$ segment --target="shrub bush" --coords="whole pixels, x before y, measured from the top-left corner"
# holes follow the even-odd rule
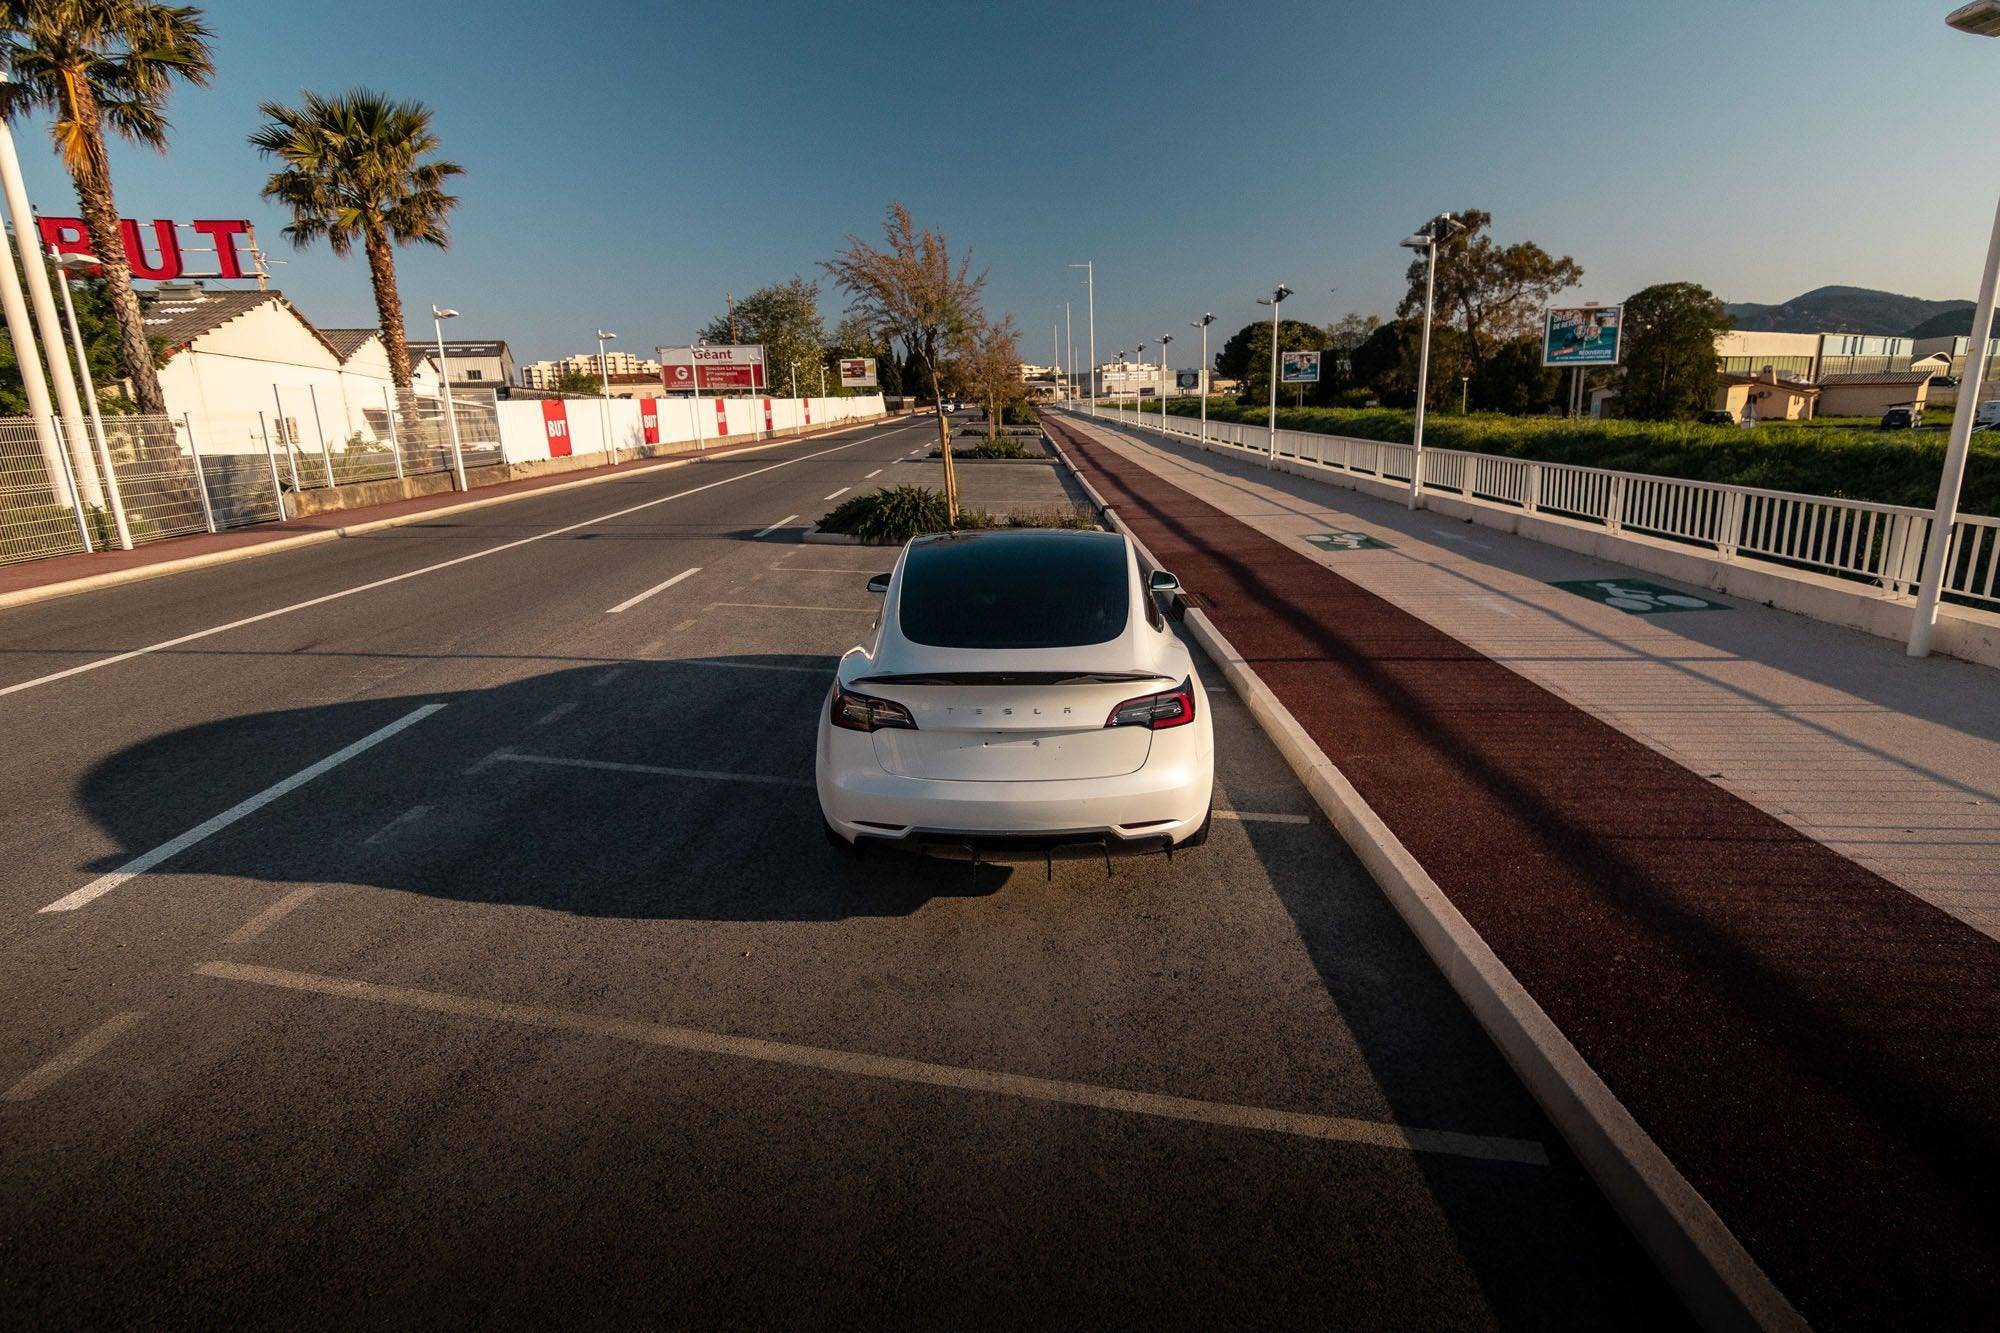
[[[1002,437],[989,442],[983,440],[972,446],[953,446],[954,458],[975,459],[1045,459],[1049,456],[1040,447],[1025,445],[1017,439]],[[942,458],[941,450],[933,450],[929,457]]]
[[[899,545],[912,537],[951,530],[942,493],[928,488],[904,485],[853,497],[823,517],[818,524],[821,531],[849,534],[870,545]],[[979,510],[960,510],[958,530],[978,530],[1002,528],[1059,528],[1082,529],[1098,527],[1094,515],[1079,508],[1040,513],[998,516]]]
[[[1475,414],[1468,416],[1429,415],[1426,422],[1426,445],[1497,455],[1924,508],[1933,505],[1948,435],[1940,430],[1886,432],[1804,422],[1770,422],[1751,428],[1610,419],[1591,420]],[[1407,444],[1413,431],[1412,412],[1398,409],[1279,408],[1279,427]],[[1961,502],[1965,512],[2000,515],[2000,439],[1990,432],[1974,435]],[[1210,401],[1209,419],[1265,425],[1268,409]],[[1197,399],[1170,401],[1169,410],[1177,415],[1199,415]]]

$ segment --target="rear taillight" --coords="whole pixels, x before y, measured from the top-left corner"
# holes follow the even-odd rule
[[[1193,720],[1195,714],[1192,681],[1185,680],[1173,691],[1131,699],[1117,705],[1107,719],[1106,727],[1141,726],[1156,730],[1183,725]]]
[[[908,709],[900,703],[854,692],[837,687],[832,698],[830,720],[835,727],[864,732],[893,728],[916,729],[916,724]]]

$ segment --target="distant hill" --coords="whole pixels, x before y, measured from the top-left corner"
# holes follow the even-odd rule
[[[1736,303],[1725,306],[1739,330],[1810,333],[1850,333],[1894,336],[1935,336],[1929,332],[1919,335],[1912,331],[1941,319],[1958,318],[1969,332],[1972,301],[1934,301],[1878,290],[1844,286],[1825,286],[1775,305]]]
[[[1962,308],[1946,311],[1934,316],[1909,330],[1908,336],[1921,339],[1950,336],[1970,336],[1972,323],[1973,303],[1965,303]]]

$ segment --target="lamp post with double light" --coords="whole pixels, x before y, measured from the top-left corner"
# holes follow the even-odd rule
[[[1174,339],[1175,335],[1169,334],[1160,338],[1160,352],[1161,376],[1160,382],[1161,428],[1164,434],[1167,429],[1167,402],[1169,382],[1168,378],[1167,347]]]
[[[1208,327],[1217,319],[1213,313],[1205,313],[1199,320],[1191,321],[1191,326],[1201,330],[1202,346],[1201,360],[1198,373],[1198,393],[1200,397],[1200,416],[1199,441],[1202,448],[1206,448],[1207,399],[1209,394],[1209,372]]]
[[[598,329],[596,333],[600,376],[601,412],[608,461],[616,462],[616,447],[613,441],[610,414],[610,400],[606,343],[617,338],[617,333]]]
[[[469,489],[463,463],[459,432],[456,421],[447,356],[442,331],[442,322],[459,316],[457,309],[432,305],[439,362],[440,394],[443,399],[452,453],[454,477],[457,488],[462,492]]]
[[[1257,298],[1257,304],[1270,306],[1273,312],[1272,323],[1269,410],[1269,435],[1266,467],[1273,466],[1276,455],[1276,412],[1279,376],[1279,305],[1293,293],[1287,284],[1279,283],[1270,298]]]
[[[1952,427],[1925,550],[1919,589],[1907,650],[1911,657],[1925,657],[1930,652],[1942,590],[1952,557],[1959,499],[1970,442],[1991,356],[1996,297],[2000,287],[2000,208],[1996,213],[1972,322],[1965,369],[1960,381]],[[1976,0],[1953,11],[1946,19],[1950,26],[1973,35],[2000,37],[2000,0]]]
[[[122,494],[108,446],[86,348],[73,302],[71,284],[75,273],[95,271],[100,261],[93,255],[76,253],[64,255],[51,245],[47,253],[52,264],[61,274],[61,292],[84,400],[94,434],[98,458],[121,549],[133,550],[133,543],[122,501]]]
[[[1095,352],[1094,329],[1094,260],[1080,263],[1070,263],[1069,268],[1086,268],[1087,288],[1088,332],[1087,349],[1089,356],[1089,372],[1092,376],[1092,383],[1088,392],[1089,409],[1092,415],[1096,415],[1097,383],[1098,368]]]
[[[1427,394],[1430,348],[1434,303],[1437,250],[1440,244],[1465,228],[1452,213],[1440,213],[1400,245],[1426,254],[1426,280],[1417,392],[1414,416],[1412,469],[1407,504],[1412,511],[1420,505],[1423,467],[1423,435]]]

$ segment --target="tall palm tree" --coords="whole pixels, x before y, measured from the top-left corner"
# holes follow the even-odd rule
[[[71,176],[118,324],[120,363],[140,412],[157,414],[166,411],[121,235],[104,134],[106,126],[128,141],[164,151],[170,126],[162,112],[175,79],[205,87],[214,71],[209,45],[210,31],[199,8],[137,0],[0,0],[0,54],[13,73],[0,101],[0,113],[13,120],[36,108],[53,113],[52,135],[58,155]]]
[[[450,241],[446,217],[459,201],[443,187],[464,169],[453,163],[431,157],[439,147],[429,109],[416,101],[395,101],[381,93],[359,88],[330,97],[307,91],[299,108],[268,101],[259,107],[269,123],[250,136],[250,144],[284,163],[263,186],[263,197],[288,207],[293,219],[284,233],[301,250],[323,237],[336,255],[347,256],[358,239],[369,264],[382,338],[397,388],[408,389],[411,377],[401,300],[396,281],[393,245],[421,242],[445,249]]]

